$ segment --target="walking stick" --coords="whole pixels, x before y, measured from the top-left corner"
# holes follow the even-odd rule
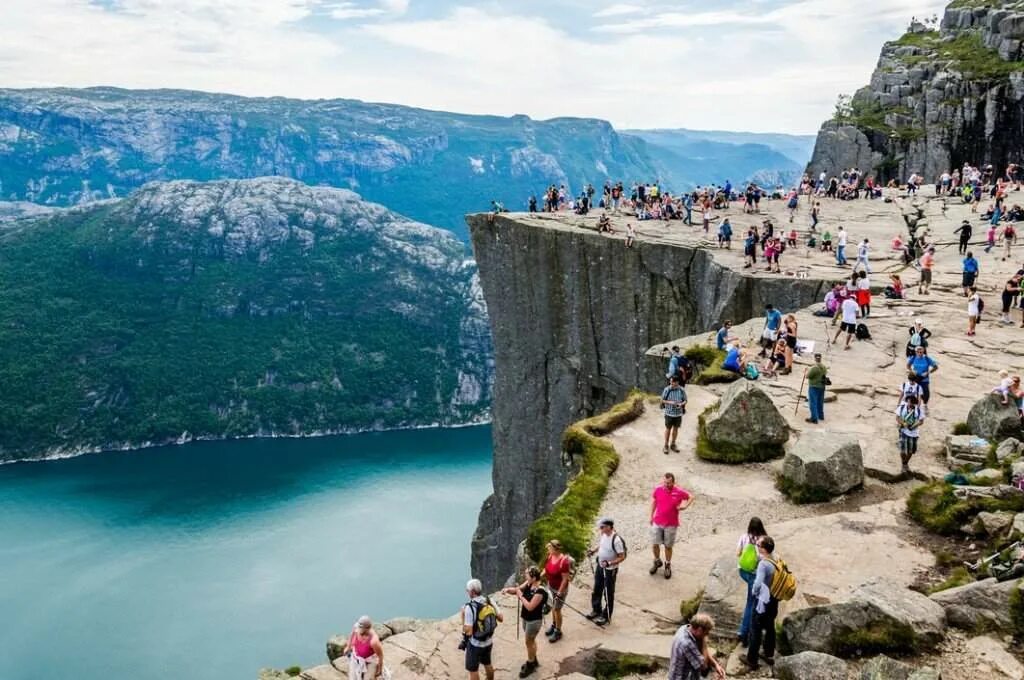
[[[518,643],[520,631],[521,626],[520,623],[520,619],[521,609],[518,602],[516,602],[517,621],[516,622],[516,639]]]
[[[797,394],[796,404],[794,410],[794,416],[797,415],[801,396],[804,385],[807,375],[809,369],[805,369],[802,378],[799,390]]]

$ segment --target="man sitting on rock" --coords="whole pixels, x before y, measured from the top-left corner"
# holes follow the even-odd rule
[[[721,679],[725,677],[725,671],[719,663],[710,653],[707,641],[708,636],[714,628],[714,622],[708,614],[697,613],[688,624],[680,627],[673,639],[671,650],[668,680],[699,680],[707,675],[712,668],[717,678]]]

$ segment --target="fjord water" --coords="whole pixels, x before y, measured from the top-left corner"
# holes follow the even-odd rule
[[[0,679],[23,680],[56,674],[87,680],[188,678],[192,680],[254,680],[261,666],[310,665],[324,661],[324,643],[330,634],[346,631],[361,613],[380,619],[394,616],[441,617],[455,612],[462,601],[469,560],[469,542],[480,504],[490,490],[490,427],[393,432],[322,438],[209,442],[124,453],[104,453],[67,460],[0,466],[0,608],[6,621],[0,632]]]

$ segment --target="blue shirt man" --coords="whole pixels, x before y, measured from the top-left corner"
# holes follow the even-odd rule
[[[963,261],[963,273],[977,273],[979,269],[979,265],[977,261],[973,256],[968,256]]]
[[[925,354],[925,348],[921,347],[916,347],[914,356],[910,357],[907,362],[908,370],[917,376],[917,381],[921,388],[921,402],[926,406],[930,398],[930,374],[938,369],[938,363],[929,356]]]
[[[766,308],[766,327],[772,331],[778,331],[782,321],[782,315],[778,310],[774,309],[772,305],[768,305]]]
[[[726,350],[728,346],[727,341],[731,325],[731,324],[727,322],[723,324],[721,329],[716,333],[716,345],[718,350]]]

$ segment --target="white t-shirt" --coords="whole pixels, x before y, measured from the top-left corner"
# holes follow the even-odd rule
[[[625,553],[625,548],[624,541],[616,532],[609,534],[602,533],[600,536],[597,553],[598,562],[610,561],[615,559],[619,553]],[[606,569],[617,569],[619,564],[610,564]]]
[[[849,324],[856,324],[857,320],[857,315],[859,310],[859,306],[854,298],[848,298],[842,302],[842,322]]]
[[[839,246],[847,246],[847,235],[845,231],[839,230],[837,236],[837,241]]]
[[[907,426],[900,427],[900,433],[906,436],[915,438],[919,436],[920,425],[924,418],[923,412],[919,406],[911,407],[905,404],[901,404],[896,411],[896,415],[905,421],[909,421]]]
[[[857,284],[857,290],[870,290],[870,282],[868,276],[860,277]]]
[[[463,617],[463,622],[465,626],[475,627],[476,623],[476,615],[473,607],[468,603],[464,606]],[[493,643],[493,637],[486,640],[479,640],[471,636],[469,640],[470,645],[481,648],[490,647]],[[487,599],[483,596],[478,596],[471,600],[481,606],[487,603]]]
[[[923,391],[919,383],[908,381],[903,382],[901,388],[900,406],[906,401],[908,397],[913,396],[920,399]]]
[[[979,316],[979,301],[980,297],[977,293],[973,293],[968,299],[968,316]]]

